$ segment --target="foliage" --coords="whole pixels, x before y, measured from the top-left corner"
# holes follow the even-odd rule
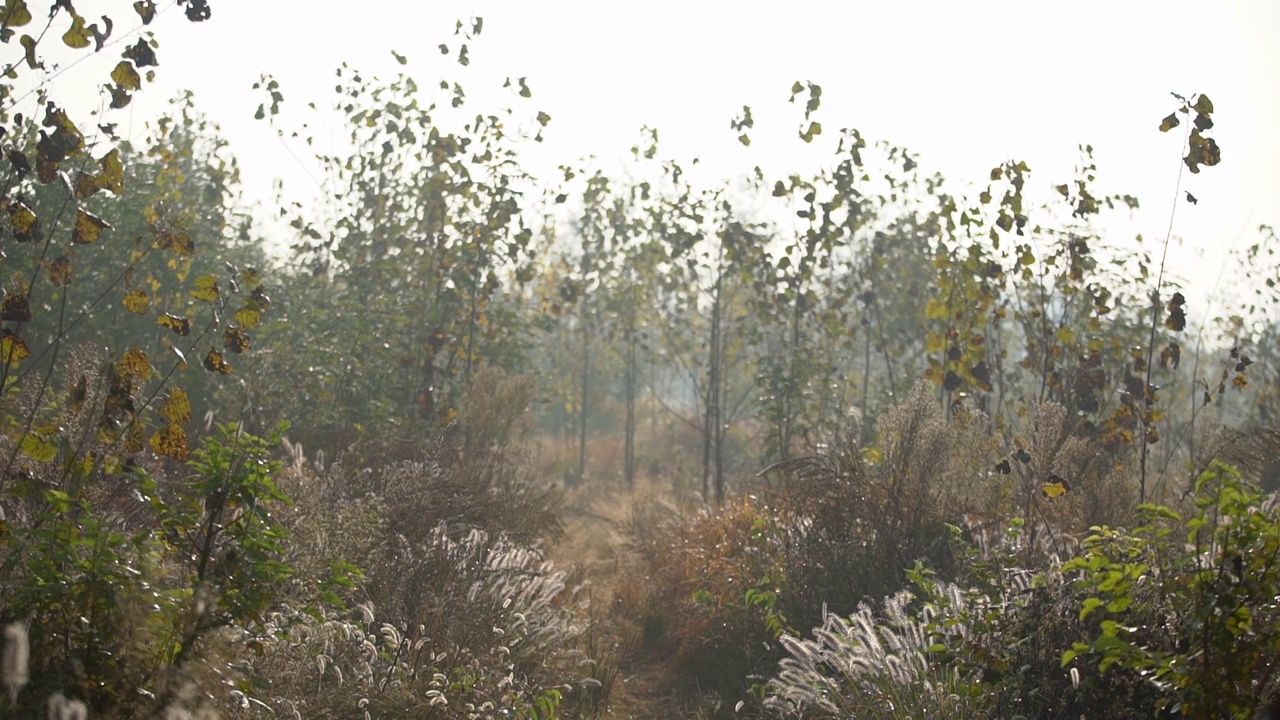
[[[275,712],[341,717],[367,712],[372,717],[398,717],[421,707],[440,717],[485,717],[508,712],[514,717],[550,718],[567,709],[593,706],[607,697],[608,688],[586,669],[594,659],[583,654],[590,625],[583,621],[584,588],[575,576],[547,560],[543,541],[560,533],[559,494],[528,475],[521,440],[532,383],[485,368],[458,415],[460,426],[423,448],[395,442],[359,444],[321,472],[299,462],[287,477],[299,497],[299,512],[286,521],[297,536],[290,558],[303,576],[291,596],[303,596],[318,586],[329,589],[336,601],[303,617],[285,607],[276,608],[262,627],[243,639],[255,652],[244,657],[238,690],[251,699],[252,711],[225,707],[228,717],[256,717],[264,706]],[[335,569],[357,567],[342,583],[326,582]]]
[[[588,717],[606,712],[617,667],[653,669],[672,713],[899,717],[925,711],[965,716],[1106,717],[1152,713],[1248,717],[1275,688],[1277,532],[1275,431],[1255,427],[1276,417],[1274,231],[1239,256],[1251,304],[1202,322],[1164,263],[1171,236],[1156,247],[1104,235],[1104,215],[1136,209],[1135,197],[1102,193],[1091,146],[1043,202],[1025,161],[1000,162],[974,194],[955,194],[911,152],[824,119],[821,86],[805,80],[790,87],[800,142],[834,149],[821,168],[775,177],[760,169],[729,183],[701,185],[692,162],[660,155],[657,129],[646,128],[621,172],[592,162],[565,163],[555,179],[529,177],[520,152],[543,138],[550,116],[515,108],[534,94],[527,77],[508,78],[513,107],[474,113],[461,83],[448,78],[424,93],[408,68],[388,81],[340,66],[333,105],[343,136],[327,143],[286,128],[284,88],[264,75],[256,115],[315,153],[324,202],[280,210],[297,236],[282,258],[260,248],[242,207],[235,157],[188,93],[131,141],[114,124],[158,67],[154,2],[92,23],[66,0],[38,19],[24,0],[0,7],[0,42],[15,47],[0,84],[0,216],[0,614],[5,716],[143,716]],[[566,531],[562,494],[533,449],[545,428],[576,434],[576,463],[561,461],[574,499],[620,477],[629,491],[669,480],[679,516],[633,518],[627,558],[614,558],[616,605],[592,605],[580,572],[547,559]],[[1189,177],[1221,163],[1212,101],[1183,95],[1158,129],[1183,131],[1177,152]],[[53,85],[62,67],[96,54],[108,59],[100,110],[74,118]],[[439,51],[466,69],[484,24],[471,17]],[[729,127],[749,153],[756,122],[746,106]],[[621,428],[620,456],[587,466],[614,428]],[[178,0],[189,21],[212,18],[207,0]]]
[[[57,690],[83,699],[99,713],[129,715],[158,710],[176,702],[188,682],[207,682],[200,664],[217,665],[223,627],[248,628],[262,621],[291,571],[283,560],[285,535],[271,512],[289,499],[273,485],[278,465],[269,460],[271,443],[230,426],[222,426],[194,452],[187,477],[173,478],[163,469],[131,464],[93,482],[76,472],[57,482],[58,465],[27,466],[26,503],[0,548],[4,569],[2,616],[24,618],[30,629],[32,681],[18,699],[23,715],[44,704],[44,698]],[[132,496],[129,500],[113,502],[100,491],[107,484]]]
[[[1128,532],[1099,526],[1084,542],[1084,553],[1063,566],[1063,571],[1075,576],[1081,619],[1092,619],[1089,641],[1077,643],[1063,654],[1063,665],[1095,657],[1102,672],[1111,668],[1140,675],[1154,684],[1160,695],[1155,708],[1193,717],[1251,717],[1276,682],[1272,659],[1280,648],[1276,611],[1280,582],[1274,560],[1280,549],[1280,518],[1253,483],[1244,482],[1236,469],[1217,463],[1200,475],[1194,490],[1194,508],[1185,515],[1165,506],[1143,505],[1137,511],[1143,524]]]
[[[523,336],[508,280],[523,277],[535,249],[522,207],[524,176],[515,149],[533,134],[518,128],[514,111],[464,116],[465,94],[460,84],[441,80],[441,89],[450,93],[448,107],[425,100],[416,82],[406,73],[387,83],[343,65],[337,70],[335,110],[348,134],[346,148],[316,155],[331,203],[323,220],[297,207],[285,210],[298,234],[289,275],[287,319],[266,329],[270,374],[288,382],[265,382],[254,388],[276,413],[294,416],[306,412],[311,419],[309,433],[324,429],[341,436],[395,427],[419,437],[452,420],[480,365],[514,368],[522,354]],[[277,82],[266,77],[257,87],[271,97],[270,115],[274,124],[283,95]],[[479,19],[461,33],[468,39],[482,31]],[[548,119],[539,113],[538,132]],[[531,94],[521,78],[522,96]],[[446,131],[451,120],[461,127]]]

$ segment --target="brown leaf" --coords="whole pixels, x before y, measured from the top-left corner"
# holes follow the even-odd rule
[[[66,255],[62,255],[51,262],[49,268],[50,280],[53,286],[58,287],[66,287],[71,283],[72,275],[72,267],[70,259]]]
[[[29,322],[32,318],[32,312],[26,295],[19,293],[6,293],[0,306],[0,320],[18,322]]]

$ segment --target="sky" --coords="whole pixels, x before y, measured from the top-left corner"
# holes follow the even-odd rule
[[[526,169],[551,178],[556,166],[591,155],[607,164],[622,158],[645,124],[659,129],[663,155],[686,161],[699,156],[702,181],[739,177],[758,164],[771,181],[830,157],[835,128],[855,127],[867,138],[908,147],[952,185],[981,182],[993,167],[1010,158],[1032,167],[1031,188],[1040,192],[1072,178],[1080,144],[1093,145],[1101,191],[1137,195],[1143,209],[1109,226],[1113,242],[1128,242],[1137,231],[1158,242],[1165,237],[1179,179],[1181,134],[1157,132],[1158,121],[1178,106],[1169,92],[1210,95],[1223,163],[1180,181],[1200,203],[1177,202],[1170,262],[1174,274],[1202,279],[1186,294],[1205,302],[1232,250],[1257,241],[1259,224],[1280,224],[1280,1],[1226,0],[1219,2],[1080,0],[1071,3],[923,0],[774,3],[650,0],[640,4],[567,1],[412,3],[404,0],[210,0],[214,16],[207,23],[189,24],[168,1],[153,27],[160,41],[158,78],[119,120],[136,131],[177,91],[192,90],[198,106],[221,126],[242,167],[247,197],[269,203],[273,181],[281,179],[292,199],[306,199],[315,189],[302,143],[283,141],[253,114],[261,98],[249,88],[265,72],[279,79],[285,95],[285,125],[316,120],[302,110],[306,103],[328,104],[339,62],[385,78],[405,70],[427,89],[444,76],[463,83],[474,111],[493,111],[519,100],[500,88],[505,77],[527,77],[534,96],[525,105],[552,115],[545,142],[522,153]],[[811,148],[795,138],[802,111],[786,101],[796,80],[822,85],[824,137]],[[470,45],[471,65],[464,69],[435,49],[442,41],[456,47],[454,20],[483,16],[484,32]],[[757,118],[750,149],[742,147],[728,125],[746,104]],[[61,82],[72,91],[99,76],[86,62]],[[128,3],[100,0],[120,17],[129,17]],[[392,49],[410,58],[405,68],[392,59]]]

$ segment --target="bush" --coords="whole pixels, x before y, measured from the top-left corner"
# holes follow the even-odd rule
[[[1275,688],[1277,677],[1276,657],[1280,655],[1280,580],[1280,516],[1274,503],[1266,502],[1257,486],[1243,480],[1236,469],[1216,462],[1198,478],[1194,488],[1194,507],[1184,514],[1167,507],[1146,504],[1138,508],[1142,524],[1130,532],[1098,526],[1085,541],[1085,552],[1063,566],[1074,577],[1081,618],[1090,620],[1088,641],[1076,643],[1063,654],[1063,665],[1095,657],[1100,671],[1136,673],[1152,684],[1160,694],[1153,708],[1196,718],[1250,718]]]

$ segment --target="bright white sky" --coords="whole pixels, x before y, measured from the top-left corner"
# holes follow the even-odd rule
[[[309,100],[325,107],[333,95],[334,69],[342,60],[370,74],[390,76],[403,69],[390,56],[393,49],[409,57],[408,71],[428,90],[443,74],[464,84],[472,111],[494,111],[513,101],[498,88],[506,76],[527,76],[534,95],[525,105],[553,116],[544,145],[529,147],[524,164],[535,173],[552,178],[555,166],[589,155],[617,159],[636,141],[642,124],[659,128],[664,156],[685,160],[700,155],[706,176],[730,178],[760,164],[771,181],[829,154],[829,147],[808,148],[795,137],[801,109],[786,102],[794,80],[812,80],[825,89],[819,116],[831,141],[840,127],[857,127],[870,142],[882,139],[908,147],[953,184],[982,181],[992,167],[1009,158],[1025,160],[1033,170],[1032,185],[1042,191],[1071,178],[1079,144],[1092,143],[1100,172],[1100,191],[1138,195],[1144,207],[1116,241],[1132,238],[1134,229],[1155,240],[1164,238],[1180,162],[1180,132],[1160,134],[1155,127],[1177,104],[1168,92],[1209,94],[1216,107],[1214,135],[1222,148],[1223,164],[1183,180],[1200,204],[1178,204],[1175,233],[1186,241],[1171,254],[1175,272],[1201,278],[1188,297],[1204,299],[1230,248],[1253,243],[1260,223],[1280,225],[1280,1],[1236,0],[1225,2],[1078,0],[1071,2],[900,0],[787,3],[650,0],[643,2],[413,2],[406,0],[211,0],[213,20],[192,25],[173,7],[157,20],[159,79],[121,122],[136,125],[178,89],[194,89],[198,105],[222,126],[242,164],[249,198],[267,199],[273,178],[282,178],[294,197],[306,198],[315,186],[303,166],[264,123],[251,119],[260,99],[249,87],[265,71],[283,83],[287,124],[311,119],[302,109]],[[479,15],[486,21],[465,69],[437,52],[440,41],[455,46],[454,20]],[[747,103],[757,119],[751,149],[738,144],[727,123]]]

